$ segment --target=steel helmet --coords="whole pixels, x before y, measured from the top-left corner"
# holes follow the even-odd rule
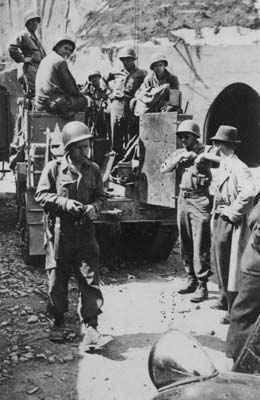
[[[68,150],[69,145],[84,140],[93,138],[93,136],[90,132],[88,127],[82,122],[78,121],[71,121],[66,124],[63,128],[61,134],[62,132],[62,139],[64,147],[64,150]]]
[[[96,76],[102,77],[101,76],[101,74],[99,70],[95,70],[88,75],[88,79],[91,79],[91,77]]]
[[[41,18],[37,12],[35,11],[29,10],[31,11],[27,11],[24,15],[24,23],[25,27],[26,25],[29,21],[33,19],[37,19],[39,23],[41,22]]]
[[[191,133],[195,135],[196,137],[200,137],[200,129],[198,124],[192,120],[190,119],[191,120],[186,120],[180,123],[180,124],[178,127],[176,134],[179,136],[179,134],[184,133]]]
[[[120,60],[124,58],[128,58],[130,57],[134,59],[137,59],[136,54],[133,48],[129,48],[125,47],[121,49],[120,50],[118,56],[118,57]]]
[[[165,56],[165,55],[158,53],[154,55],[151,59],[150,69],[153,70],[153,67],[155,63],[160,62],[164,62],[166,67],[168,66],[168,61]]]
[[[71,51],[74,51],[76,47],[75,41],[68,35],[64,34],[63,35],[59,35],[56,39],[53,44],[52,50],[55,50],[56,46],[57,46],[63,42],[68,42],[73,46],[73,50]]]
[[[209,357],[197,341],[190,336],[177,330],[170,330],[162,335],[153,346],[150,352],[148,364],[150,377],[154,385],[159,389],[168,385],[180,384],[210,378],[217,375],[218,373]]]

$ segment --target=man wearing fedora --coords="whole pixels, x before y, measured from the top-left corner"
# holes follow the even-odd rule
[[[216,186],[213,205],[212,236],[212,255],[214,266],[218,276],[220,291],[219,301],[212,307],[227,310],[226,316],[222,318],[221,323],[228,324],[230,319],[230,311],[237,294],[240,283],[240,266],[242,253],[249,238],[249,231],[247,218],[252,206],[253,201],[255,194],[255,187],[253,178],[247,165],[240,160],[235,153],[235,148],[240,142],[237,137],[237,130],[234,126],[221,125],[215,136],[210,138],[220,155],[220,164]]]
[[[209,194],[209,188],[212,178],[210,170],[210,163],[201,160],[195,164],[195,161],[199,154],[204,153],[206,146],[198,141],[200,134],[199,125],[192,120],[186,120],[180,124],[177,131],[177,135],[181,140],[184,148],[178,149],[167,159],[161,164],[161,173],[171,172],[175,170],[180,177],[180,191],[178,200],[177,219],[180,239],[181,255],[185,270],[187,274],[187,279],[183,286],[178,292],[182,294],[194,293],[191,299],[192,302],[200,302],[206,300],[208,296],[207,284],[208,278],[211,274],[210,255],[211,238],[210,231],[210,214],[212,205]]]

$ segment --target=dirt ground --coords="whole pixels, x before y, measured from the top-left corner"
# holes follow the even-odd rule
[[[151,399],[156,392],[148,375],[147,361],[151,347],[161,333],[171,328],[178,328],[195,336],[209,354],[218,370],[228,370],[230,364],[224,354],[227,327],[218,324],[223,312],[210,310],[209,306],[217,296],[217,285],[215,276],[209,284],[210,299],[199,305],[192,305],[188,296],[177,295],[176,291],[183,278],[177,246],[166,262],[154,264],[132,264],[110,269],[105,268],[101,269],[102,288],[105,300],[103,312],[100,318],[100,331],[111,336],[111,341],[101,350],[91,354],[83,352],[81,348],[82,337],[77,314],[77,284],[72,280],[70,286],[70,309],[67,316],[66,344],[55,344],[49,341],[48,334],[51,323],[50,318],[45,309],[47,283],[43,266],[28,266],[23,263],[20,253],[19,238],[16,228],[16,208],[14,199],[0,196],[0,275],[1,279],[0,294],[0,395],[1,400],[53,399],[76,400],[140,400]]]

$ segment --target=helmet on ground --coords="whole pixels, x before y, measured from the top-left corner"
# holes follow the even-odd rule
[[[191,120],[186,120],[180,123],[180,125],[179,125],[176,133],[178,136],[182,133],[191,133],[197,137],[200,137],[200,129],[198,124],[192,120],[190,119]]]
[[[154,385],[159,389],[168,385],[179,384],[186,383],[211,378],[217,375],[218,373],[207,354],[196,340],[190,336],[177,330],[170,330],[162,335],[153,346],[150,352],[148,364],[150,377]]]
[[[93,138],[93,136],[90,132],[88,127],[82,122],[78,121],[71,121],[66,124],[63,128],[61,134],[62,132],[62,139],[65,151],[69,149],[68,148],[71,144],[84,140]]]
[[[24,15],[24,25],[26,26],[29,21],[33,19],[37,19],[39,23],[41,22],[41,18],[39,14],[35,11],[29,10],[31,11],[27,11]]]
[[[62,44],[64,42],[70,43],[73,47],[73,50],[71,51],[74,51],[76,47],[75,41],[68,35],[64,34],[65,35],[59,35],[56,39],[53,44],[52,50],[55,50],[57,46]]]
[[[168,65],[168,61],[165,56],[165,55],[158,53],[154,55],[151,59],[150,69],[153,70],[154,64],[158,62],[163,62],[165,63],[165,67],[169,66]]]
[[[120,50],[118,54],[118,57],[120,60],[124,58],[130,58],[137,59],[136,54],[133,48],[129,48],[125,47],[121,49]]]
[[[101,77],[101,74],[99,70],[95,70],[90,74],[88,76],[89,81],[92,77],[97,76]]]

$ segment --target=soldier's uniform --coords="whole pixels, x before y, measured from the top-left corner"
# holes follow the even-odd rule
[[[112,146],[113,150],[117,153],[116,160],[122,159],[124,151],[124,146],[134,135],[138,133],[138,124],[134,119],[130,109],[130,100],[134,97],[135,93],[142,83],[147,73],[135,66],[134,66],[130,73],[124,68],[114,73],[110,73],[107,79],[107,83],[113,81],[112,93],[109,96],[111,103],[110,107],[111,117],[111,126]],[[128,49],[129,51],[123,51],[119,54],[119,58],[121,59],[129,57],[136,59],[136,55],[132,49]]]
[[[207,298],[206,284],[211,273],[210,258],[210,247],[211,243],[210,236],[210,224],[211,202],[209,192],[209,188],[212,178],[209,166],[209,163],[202,163],[199,165],[195,165],[196,156],[205,152],[205,145],[196,140],[195,144],[189,153],[186,149],[178,149],[166,160],[162,166],[162,172],[169,172],[176,169],[181,179],[177,210],[177,219],[180,237],[181,255],[185,270],[188,276],[187,283],[184,288],[179,290],[179,293],[190,293],[196,290],[205,289],[205,295],[195,294],[192,301],[201,301]],[[199,138],[199,128],[197,124],[189,121],[184,121],[178,128],[177,135],[186,132],[192,133]],[[180,156],[190,154],[189,158],[184,161],[180,161]],[[197,126],[197,130],[193,129]]]
[[[24,91],[27,97],[31,99],[35,96],[35,81],[36,75],[39,65],[41,61],[46,55],[45,51],[40,41],[35,32],[34,33],[30,32],[27,29],[22,32],[15,38],[11,41],[8,48],[10,56],[16,63],[23,63],[23,74],[19,75],[19,80],[21,81]],[[31,11],[26,14],[24,19],[25,25],[32,19],[37,19],[40,23],[41,19],[40,16]]]
[[[50,113],[62,114],[65,118],[69,112],[85,111],[87,104],[86,98],[81,94],[78,86],[71,72],[70,71],[66,60],[55,51],[55,47],[67,41],[73,45],[73,52],[75,48],[75,43],[68,35],[63,35],[56,40],[52,51],[45,57],[38,70],[36,78],[36,90],[35,107],[37,111],[46,111]]]
[[[68,153],[60,160],[54,160],[49,162],[43,170],[36,193],[35,198],[43,207],[48,216],[48,224],[46,228],[46,265],[49,281],[49,309],[55,320],[57,326],[64,324],[64,315],[68,307],[68,281],[73,272],[78,282],[80,294],[80,302],[79,313],[83,322],[95,328],[97,324],[97,317],[101,311],[103,298],[99,285],[99,247],[96,240],[93,221],[87,215],[80,217],[72,215],[67,209],[68,200],[72,199],[84,205],[92,205],[98,213],[106,198],[103,188],[103,183],[98,166],[86,158],[79,172],[70,161]],[[85,124],[77,122],[72,122],[68,124]]]

